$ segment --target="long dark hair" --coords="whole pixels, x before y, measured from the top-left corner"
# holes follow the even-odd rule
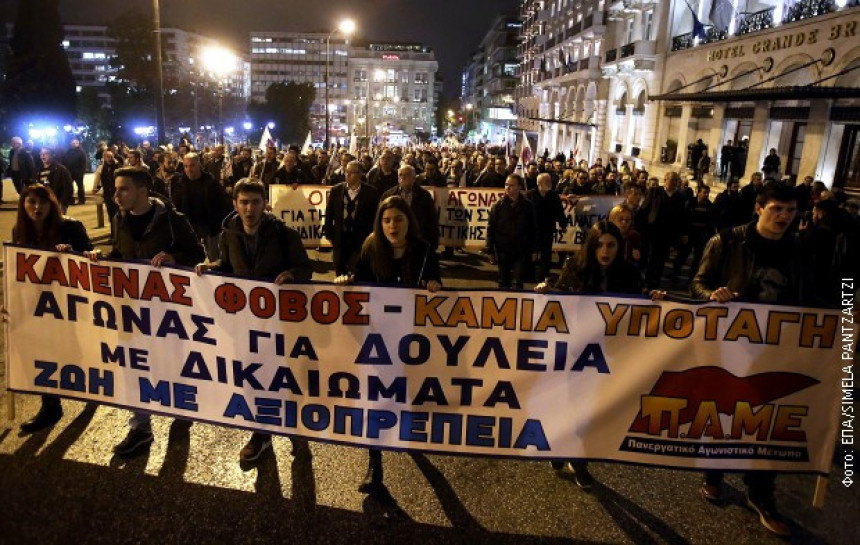
[[[389,209],[396,209],[406,216],[408,223],[406,246],[407,253],[423,240],[417,220],[408,203],[402,197],[394,195],[387,198],[380,203],[375,216],[373,232],[365,239],[361,251],[361,258],[367,261],[378,278],[391,278],[394,272],[393,268],[394,252],[390,243],[384,234],[382,226],[382,217],[384,212]]]
[[[44,249],[51,249],[60,243],[60,234],[63,218],[60,205],[54,192],[48,187],[37,183],[29,185],[22,190],[19,199],[16,222],[12,233],[13,243],[38,247]],[[24,205],[25,201],[29,195],[49,203],[49,209],[44,221],[42,236],[37,235],[35,223],[26,213]]]
[[[618,248],[614,261],[607,267],[606,275],[623,259],[623,238],[618,227],[610,221],[602,220],[591,227],[582,248],[576,258],[576,266],[578,282],[582,284],[573,288],[577,291],[599,291],[604,277],[604,271],[597,259],[596,254],[599,238],[606,234],[613,236],[616,240]]]

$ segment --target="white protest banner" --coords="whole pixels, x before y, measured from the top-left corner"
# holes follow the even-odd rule
[[[490,209],[505,193],[500,189],[470,188],[444,188],[426,187],[434,197],[439,217],[440,245],[458,247],[483,248],[486,243],[486,231]],[[330,187],[303,184],[294,189],[288,185],[272,185],[269,189],[273,213],[299,232],[306,247],[315,247],[329,244],[328,240],[320,237]],[[568,228],[556,232],[554,251],[572,251],[578,249],[584,241],[588,228],[598,221],[608,219],[609,212],[613,206],[623,201],[623,197],[609,196],[572,196],[564,205]]]
[[[283,286],[213,275],[198,277],[190,271],[106,261],[95,264],[76,256],[5,247],[9,389],[17,392],[49,393],[196,420],[359,446],[492,456],[599,459],[688,468],[765,469],[827,473],[835,441],[840,388],[839,313],[820,310],[745,304],[692,306],[641,299],[482,291],[432,293],[407,289],[313,284]]]

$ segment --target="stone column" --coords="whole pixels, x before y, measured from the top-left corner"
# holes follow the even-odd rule
[[[822,153],[826,138],[826,133],[832,100],[817,100],[811,102],[809,116],[806,127],[805,139],[797,175],[798,183],[807,175],[812,175],[817,179],[821,178],[819,166],[822,162]]]
[[[765,102],[756,102],[751,133],[744,177],[746,178],[745,182],[748,182],[749,178],[753,173],[761,170],[763,158],[763,153],[768,139],[769,111],[769,103]]]
[[[687,148],[689,135],[689,127],[692,109],[692,105],[688,103],[682,105],[682,115],[680,119],[680,124],[677,136],[678,147],[675,162],[672,166],[675,171],[682,171],[686,168],[687,154]],[[671,134],[667,137],[672,138]]]

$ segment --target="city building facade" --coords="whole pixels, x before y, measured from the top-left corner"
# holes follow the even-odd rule
[[[661,95],[652,97],[659,105],[657,142],[663,143],[675,138],[679,145],[671,168],[687,166],[687,145],[700,139],[718,160],[721,147],[729,140],[743,145],[745,158],[738,174],[747,175],[762,170],[763,160],[772,148],[782,158],[778,178],[802,178],[809,175],[829,186],[835,182],[860,192],[860,17],[858,1],[766,0],[751,2],[744,12],[726,8],[722,18],[711,0],[686,5],[683,1],[672,2],[669,16],[671,32]],[[694,17],[703,27],[693,29]]]
[[[317,90],[310,114],[313,140],[320,143],[325,139],[326,121],[326,80],[328,84],[329,128],[331,137],[344,138],[348,132],[347,121],[347,108],[348,88],[347,79],[350,48],[348,39],[338,33],[312,32],[273,32],[255,31],[250,34],[250,58],[251,100],[263,101],[268,87],[274,83],[310,83]]]
[[[743,175],[760,170],[767,152],[773,147],[783,160],[779,177],[812,176],[830,185],[836,180],[850,190],[860,190],[860,46],[860,9],[856,0],[673,0],[667,3],[630,0],[523,0],[520,15],[523,23],[519,47],[520,87],[517,94],[518,125],[540,151],[561,152],[593,163],[596,158],[612,156],[655,172],[690,169],[691,146],[701,140],[715,160],[712,168],[720,169],[720,149],[730,140],[742,149],[743,165],[732,174]]]
[[[515,97],[518,85],[518,38],[523,23],[518,16],[505,14],[496,18],[463,72],[461,88],[461,102],[466,111],[466,126],[470,128],[470,137],[475,140],[497,145],[505,145],[509,139],[513,141],[513,134],[510,130],[515,123],[517,118],[515,111],[516,102]]]
[[[343,101],[344,107],[349,110],[349,134],[374,141],[383,141],[399,144],[406,138],[415,136],[426,139],[434,133],[436,105],[442,88],[436,85],[438,66],[433,49],[420,44],[371,42],[364,44],[356,44],[351,48],[348,66],[348,94]]]

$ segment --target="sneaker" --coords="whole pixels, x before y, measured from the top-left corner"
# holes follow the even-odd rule
[[[786,537],[790,536],[791,532],[789,525],[785,522],[777,510],[776,506],[775,499],[772,495],[764,498],[753,499],[747,492],[747,505],[759,514],[761,524],[771,532],[780,537]]]
[[[113,452],[120,456],[129,456],[153,442],[154,437],[152,431],[148,429],[137,429],[131,428],[123,441],[114,447]]]
[[[712,503],[720,503],[722,500],[722,490],[720,486],[706,483],[703,483],[699,490],[699,494],[703,497],[702,498]]]
[[[563,461],[555,460],[550,461],[550,462],[552,469],[556,471],[556,472],[560,472],[563,471],[564,466],[564,462]]]
[[[240,462],[245,463],[255,462],[268,449],[272,447],[272,440],[269,434],[253,433],[251,437],[244,447],[240,451],[239,456]]]

